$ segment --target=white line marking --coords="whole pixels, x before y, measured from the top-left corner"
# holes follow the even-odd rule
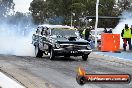
[[[25,87],[16,82],[2,73],[0,71],[0,87],[3,88],[25,88]]]
[[[93,52],[96,54],[108,57],[115,58],[121,60],[128,61],[132,61],[132,60],[123,58],[121,58],[117,56],[112,56],[108,55],[98,52]]]

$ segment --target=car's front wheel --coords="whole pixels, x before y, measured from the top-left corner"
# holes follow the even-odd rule
[[[42,58],[43,54],[43,53],[39,48],[38,46],[35,46],[35,56],[39,58]]]
[[[52,48],[50,51],[50,60],[53,60],[55,57],[54,50]]]
[[[87,61],[88,57],[87,53],[86,55],[85,53],[82,57],[83,62],[84,61]]]

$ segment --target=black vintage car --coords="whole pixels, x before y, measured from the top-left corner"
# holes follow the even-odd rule
[[[76,29],[69,26],[55,25],[39,25],[37,30],[36,34],[33,34],[33,38],[32,42],[35,47],[35,53],[36,57],[42,58],[43,54],[47,55],[50,54],[50,58],[52,61],[55,57],[56,56],[62,56],[66,57],[75,56],[82,56],[82,58],[85,62],[87,60],[88,56],[91,52],[92,51],[90,46],[89,42],[81,38],[78,31]],[[41,32],[43,31],[44,33]]]

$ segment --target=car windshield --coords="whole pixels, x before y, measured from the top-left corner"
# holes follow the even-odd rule
[[[79,37],[79,32],[73,29],[63,28],[53,28],[51,32],[52,35],[55,35],[65,37],[69,37],[67,36],[74,37]]]

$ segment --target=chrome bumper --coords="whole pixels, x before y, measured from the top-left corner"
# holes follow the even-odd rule
[[[78,50],[78,52],[92,52],[92,50]]]
[[[54,49],[54,51],[59,52],[64,52],[64,53],[69,51],[70,54],[70,51],[75,51],[79,53],[83,53],[87,54],[92,52],[92,50],[85,50],[87,49],[83,50],[85,49],[79,50],[68,50],[68,51],[63,48],[59,48],[61,49]]]

